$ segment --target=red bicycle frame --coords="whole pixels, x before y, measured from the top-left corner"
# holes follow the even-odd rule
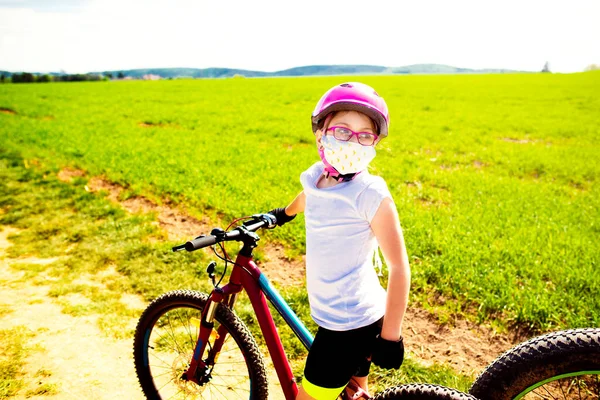
[[[313,338],[310,333],[256,265],[252,259],[251,247],[247,250],[245,245],[237,256],[229,281],[225,286],[215,288],[210,295],[202,314],[199,336],[189,368],[184,374],[185,378],[198,383],[195,377],[197,368],[203,368],[206,363],[202,358],[212,331],[214,318],[218,304],[223,302],[232,309],[239,292],[245,290],[248,295],[257,318],[261,330],[264,337],[280,383],[286,399],[291,400],[295,399],[298,392],[298,388],[271,313],[266,300],[268,299],[288,324],[307,349],[311,346]],[[206,360],[212,362],[220,350],[226,336],[225,330],[222,326],[224,332],[218,332],[218,337],[211,350]]]

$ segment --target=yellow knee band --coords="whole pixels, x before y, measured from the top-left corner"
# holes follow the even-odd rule
[[[335,400],[341,394],[345,387],[345,386],[338,388],[325,388],[314,385],[305,378],[303,378],[302,382],[302,386],[306,393],[312,397],[317,400]]]

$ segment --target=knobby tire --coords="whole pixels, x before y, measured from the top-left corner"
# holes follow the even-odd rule
[[[153,301],[142,314],[137,326],[134,339],[134,362],[139,382],[146,397],[153,400],[180,399],[229,399],[240,398],[262,400],[268,398],[267,376],[262,355],[252,335],[242,321],[225,305],[219,304],[215,317],[215,329],[205,352],[200,358],[204,359],[217,335],[215,330],[221,325],[227,330],[227,338],[215,364],[206,375],[211,377],[202,386],[180,378],[187,369],[194,350],[200,324],[200,315],[208,299],[206,294],[189,290],[177,290],[162,295]]]
[[[600,399],[600,328],[587,328],[553,332],[524,342],[504,353],[488,366],[477,378],[468,393],[482,400],[553,399],[577,399],[596,400]]]
[[[476,398],[470,395],[451,388],[438,385],[426,384],[410,384],[389,388],[373,397],[375,400],[450,400],[476,400]]]

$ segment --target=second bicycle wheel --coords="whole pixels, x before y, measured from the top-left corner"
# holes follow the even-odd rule
[[[540,336],[520,344],[499,357],[482,372],[473,384],[469,392],[480,400],[555,399],[577,399],[596,400],[600,399],[600,328],[589,328],[555,332]]]
[[[183,399],[266,399],[268,395],[266,374],[262,356],[254,339],[247,328],[230,309],[220,304],[215,315],[215,325],[205,353],[201,358],[205,360],[216,338],[218,338],[217,330],[226,331],[226,338],[221,351],[214,362],[210,362],[202,372],[201,385],[182,379],[183,373],[187,370],[194,351],[198,335],[202,311],[208,299],[207,294],[186,290],[179,290],[164,294],[152,302],[141,316],[136,329],[134,341],[134,361],[139,382],[147,398],[152,400]]]

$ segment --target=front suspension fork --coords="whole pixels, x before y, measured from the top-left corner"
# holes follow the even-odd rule
[[[181,379],[202,385],[210,379],[210,369],[217,362],[219,354],[225,341],[227,333],[226,327],[221,325],[215,332],[214,327],[214,321],[219,303],[223,303],[232,309],[237,298],[237,293],[225,294],[221,288],[216,288],[209,297],[203,310],[199,328],[198,338],[189,367],[183,374]],[[208,345],[209,349],[208,353],[205,359],[201,359]]]

